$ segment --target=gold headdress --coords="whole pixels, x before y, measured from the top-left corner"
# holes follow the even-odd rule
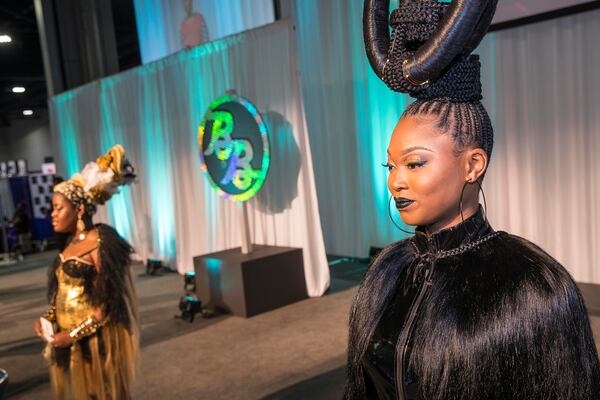
[[[88,163],[81,172],[73,175],[68,181],[62,182],[54,187],[54,192],[63,194],[70,201],[77,206],[83,205],[87,214],[92,215],[96,212],[97,205],[102,205],[118,192],[118,187],[132,182],[135,178],[134,169],[125,157],[125,151],[121,145],[115,145],[104,155],[100,157],[94,162]]]

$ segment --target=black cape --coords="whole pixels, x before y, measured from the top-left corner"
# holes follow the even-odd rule
[[[384,398],[441,400],[520,399],[560,400],[569,399],[600,399],[600,366],[586,310],[576,285],[566,270],[553,258],[531,242],[504,232],[494,232],[480,210],[463,223],[429,236],[420,228],[414,236],[387,247],[375,260],[360,285],[351,310],[348,360],[345,399]],[[388,342],[387,351],[379,345]]]

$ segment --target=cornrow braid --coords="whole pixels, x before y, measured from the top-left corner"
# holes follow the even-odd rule
[[[461,152],[470,147],[482,148],[490,159],[492,154],[494,138],[492,125],[488,114],[480,101],[462,102],[456,102],[446,98],[437,98],[429,100],[418,100],[408,106],[401,118],[412,116],[424,116],[433,117],[436,121],[437,127],[446,133],[450,133],[453,137],[457,152]]]

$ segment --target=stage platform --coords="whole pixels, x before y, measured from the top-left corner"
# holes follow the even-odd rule
[[[142,264],[134,267],[142,325],[142,355],[139,380],[134,393],[134,399],[165,399],[250,400],[309,399],[314,400],[339,399],[344,383],[348,311],[357,285],[366,270],[366,264],[349,260],[331,258],[331,288],[325,296],[301,301],[248,319],[234,316],[222,316],[207,320],[199,319],[192,324],[172,317],[178,312],[177,306],[184,279],[173,272],[159,277],[146,277]],[[0,368],[8,369],[10,376],[9,399],[51,399],[47,370],[41,355],[42,345],[33,332],[33,322],[45,309],[46,267],[54,255],[50,253],[26,257],[25,262],[0,268]],[[598,342],[600,342],[600,310],[590,308],[592,325]],[[587,295],[600,292],[598,287],[586,286],[583,291]]]

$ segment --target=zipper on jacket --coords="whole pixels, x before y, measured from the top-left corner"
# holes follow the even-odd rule
[[[404,366],[405,357],[409,341],[412,335],[412,331],[415,320],[421,304],[425,296],[432,284],[431,278],[436,260],[434,256],[431,260],[429,266],[424,266],[426,267],[424,278],[416,298],[412,305],[405,325],[406,329],[403,330],[397,341],[395,355],[395,372],[396,370],[395,379],[397,388],[396,391],[396,396],[397,400],[406,400],[404,379],[406,372]],[[400,356],[398,358],[398,349],[402,349]]]

